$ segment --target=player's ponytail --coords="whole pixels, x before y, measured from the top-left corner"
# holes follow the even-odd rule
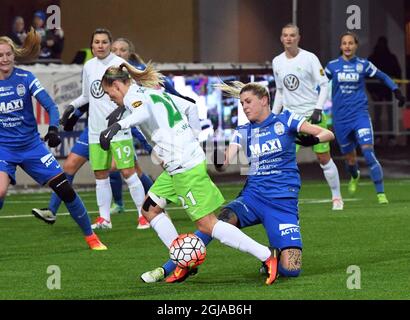
[[[25,62],[35,60],[38,56],[40,52],[41,46],[41,38],[31,26],[30,32],[28,32],[27,36],[24,41],[22,47],[18,48],[16,44],[8,37],[4,36],[0,38],[0,44],[6,44],[10,46],[15,56],[17,61],[21,62]]]
[[[240,94],[250,91],[254,94],[260,99],[265,96],[268,98],[268,102],[269,106],[271,101],[269,91],[266,87],[258,83],[253,82],[246,84],[239,81],[232,81],[230,86],[223,82],[219,84],[215,84],[214,87],[219,89],[223,92],[228,96],[240,99]]]
[[[164,76],[154,68],[153,64],[149,61],[146,66],[144,70],[139,70],[130,64],[126,62],[122,63],[119,68],[121,69],[125,68],[133,79],[140,85],[145,87],[152,88],[158,88],[165,81],[163,80]]]

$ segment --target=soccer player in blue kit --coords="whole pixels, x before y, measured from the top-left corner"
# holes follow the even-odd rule
[[[263,224],[269,240],[270,246],[279,253],[278,273],[285,277],[297,277],[301,270],[302,244],[298,213],[298,196],[301,184],[298,167],[296,161],[296,151],[295,142],[304,146],[312,146],[319,143],[333,140],[334,136],[332,132],[326,129],[309,123],[305,118],[286,110],[277,115],[271,113],[269,92],[267,88],[257,83],[244,84],[240,82],[234,82],[232,86],[222,84],[217,86],[229,95],[240,99],[245,114],[250,122],[237,128],[226,152],[226,165],[237,155],[240,148],[244,151],[250,164],[247,181],[238,198],[224,207],[217,218],[241,228],[258,224]],[[170,260],[162,266],[141,275],[141,279],[145,282],[158,282],[175,270],[165,281],[171,283],[184,281],[190,274],[196,273],[197,269],[181,269]],[[195,234],[208,244],[212,238],[196,230]]]
[[[370,172],[370,176],[376,188],[378,204],[389,204],[384,190],[383,175],[382,168],[375,155],[374,150],[374,141],[372,125],[368,110],[368,100],[365,91],[365,78],[377,78],[384,82],[384,84],[390,88],[399,102],[399,106],[404,106],[405,99],[398,87],[386,74],[379,70],[370,61],[356,56],[356,52],[358,48],[358,38],[353,32],[347,32],[341,36],[341,42],[340,47],[342,54],[339,58],[329,62],[325,70],[328,78],[332,80],[332,106],[333,126],[336,138],[342,153],[346,157],[348,171],[351,177],[348,187],[349,194],[354,194],[357,188],[358,182],[360,178],[360,172],[358,167],[356,151],[357,146],[360,146],[362,152]]]
[[[50,117],[50,124],[44,140],[51,147],[57,147],[61,142],[58,134],[59,116],[58,107],[41,85],[37,78],[30,72],[15,67],[15,59],[33,58],[39,52],[40,39],[33,29],[31,30],[22,48],[18,49],[11,39],[7,37],[0,37],[0,134],[2,138],[0,142],[0,210],[3,205],[7,192],[9,184],[16,184],[15,173],[18,165],[37,182],[42,185],[48,185],[64,202],[71,216],[76,222],[84,233],[86,241],[92,250],[107,250],[106,246],[100,242],[97,235],[93,233],[87,211],[82,201],[71,186],[57,161],[46,147],[43,141],[41,141],[33,111],[32,97],[36,98],[47,111]]]

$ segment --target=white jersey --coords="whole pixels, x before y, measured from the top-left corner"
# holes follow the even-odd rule
[[[273,74],[275,79],[276,87],[282,90],[284,108],[301,116],[309,117],[315,108],[318,98],[317,87],[328,82],[327,78],[320,62],[316,55],[300,48],[296,57],[289,59],[284,52],[273,59],[272,64]]]
[[[89,115],[88,119],[89,137],[89,143],[99,143],[100,132],[106,129],[108,125],[108,121],[106,118],[117,106],[102,89],[101,80],[108,67],[113,66],[117,66],[126,61],[112,53],[111,53],[104,59],[99,59],[95,57],[85,63],[83,70],[82,81],[82,95],[71,103],[75,107],[80,107],[89,101]],[[132,137],[130,130],[123,130],[114,137],[112,141],[119,141],[133,138]]]
[[[132,84],[124,98],[124,106],[132,113],[127,116],[118,122],[123,129],[133,126],[138,126],[146,137],[154,146],[153,150],[160,159],[165,170],[171,175],[187,171],[205,160],[205,155],[187,119],[187,115],[193,118],[196,116],[195,122],[199,123],[197,109],[196,105],[182,98],[169,94],[165,93],[160,90],[151,89]]]

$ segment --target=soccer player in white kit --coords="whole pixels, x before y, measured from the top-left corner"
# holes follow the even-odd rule
[[[300,39],[299,28],[295,25],[289,24],[283,27],[280,39],[284,48],[284,52],[273,59],[272,64],[273,73],[277,87],[272,113],[279,114],[283,108],[305,117],[309,119],[312,124],[316,124],[324,128],[327,127],[325,115],[322,114],[322,108],[328,96],[328,80],[317,56],[310,52],[302,49],[298,47]],[[340,188],[340,183],[338,170],[330,155],[330,144],[328,142],[315,145],[313,149],[316,155],[332,193],[333,210],[343,210],[343,203]],[[316,92],[318,87],[320,87],[320,93]]]
[[[100,217],[97,218],[96,222],[92,225],[93,229],[111,229],[110,209],[112,197],[112,192],[109,179],[109,171],[111,167],[112,157],[115,159],[117,169],[120,170],[129,189],[132,198],[137,208],[140,216],[141,214],[141,209],[145,194],[142,184],[134,168],[135,160],[135,154],[132,135],[129,129],[121,130],[114,139],[109,150],[102,150],[99,143],[100,132],[106,129],[108,123],[107,116],[113,112],[117,107],[105,93],[101,85],[101,79],[106,69],[111,66],[122,64],[125,60],[111,52],[112,37],[110,32],[105,29],[96,29],[92,35],[91,44],[95,57],[85,63],[83,70],[82,81],[82,95],[69,104],[77,108],[89,102],[89,112],[88,123],[89,151],[90,163],[96,179],[96,194]]]

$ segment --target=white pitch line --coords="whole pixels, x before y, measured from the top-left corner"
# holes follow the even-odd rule
[[[299,203],[306,204],[314,204],[329,203],[333,201],[329,199],[299,199]],[[5,219],[24,218],[28,218],[35,217],[31,214],[29,215],[15,215],[1,216],[0,214],[0,219]],[[344,202],[348,202],[359,201],[363,199],[353,198],[346,198],[348,199],[343,199]],[[168,211],[181,210],[184,208],[180,207],[171,207],[166,209]],[[136,214],[136,209],[125,209],[125,212],[135,212]],[[57,216],[67,216],[70,214],[68,213],[58,213]],[[91,212],[91,214],[98,213],[98,211],[88,211],[89,215]],[[227,199],[227,200],[226,204],[233,200],[235,199]],[[133,202],[131,201],[125,201],[128,202]],[[8,203],[10,202],[12,201],[8,201]]]

